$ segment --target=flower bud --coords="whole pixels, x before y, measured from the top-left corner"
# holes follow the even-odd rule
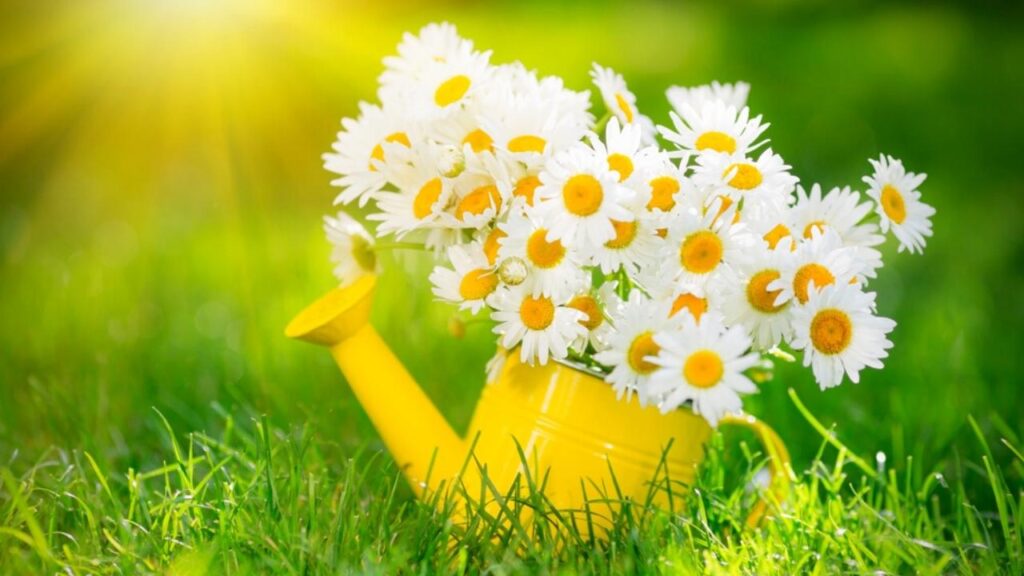
[[[512,257],[504,260],[499,267],[498,271],[498,275],[502,282],[510,286],[516,286],[522,283],[526,279],[528,272],[527,266],[521,258],[516,257]]]

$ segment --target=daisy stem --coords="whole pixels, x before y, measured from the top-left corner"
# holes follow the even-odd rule
[[[415,250],[422,251],[426,250],[425,245],[413,242],[390,242],[386,243],[376,243],[373,248],[376,251],[401,250]]]
[[[573,350],[569,350],[567,354],[567,359],[576,362],[594,370],[600,371],[606,373],[610,372],[609,368],[595,361],[591,353],[587,352],[577,352]]]
[[[779,346],[776,346],[766,352],[762,353],[762,357],[767,358],[776,358],[791,363],[796,361],[795,357],[792,352]]]
[[[600,135],[603,133],[607,124],[610,120],[612,115],[610,111],[606,111],[604,115],[596,122],[594,128],[594,132]]]
[[[835,447],[848,459],[859,468],[867,475],[873,479],[878,480],[878,473],[862,459],[857,456],[838,440],[834,432],[824,427],[819,420],[816,419],[801,401],[793,388],[789,388],[788,393],[791,399],[799,411],[813,428],[820,434],[825,441]]]
[[[628,299],[629,293],[631,292],[633,285],[628,273],[624,267],[620,267],[615,276],[618,281],[618,285],[615,287],[619,297],[625,300]]]

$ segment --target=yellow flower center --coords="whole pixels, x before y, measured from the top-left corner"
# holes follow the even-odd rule
[[[825,228],[825,222],[818,220],[808,223],[803,232],[803,237],[806,239],[812,239],[816,231],[820,234],[824,232]]]
[[[500,247],[499,240],[507,235],[505,232],[498,228],[494,228],[485,239],[483,246],[484,253],[488,261],[489,265],[494,266],[496,263],[498,252]]]
[[[618,107],[623,114],[627,123],[632,123],[634,120],[634,113],[632,107],[622,93],[616,93],[615,96],[616,103]]]
[[[604,320],[601,309],[596,299],[589,295],[577,295],[568,303],[568,307],[573,308],[582,312],[587,316],[578,322],[585,327],[591,332],[600,326]]]
[[[572,214],[583,217],[591,215],[598,211],[603,201],[603,190],[599,181],[590,174],[579,174],[569,178],[563,187],[562,195],[566,209]]]
[[[546,146],[546,139],[533,135],[522,135],[510,139],[507,146],[509,151],[516,153],[528,152],[543,153]]]
[[[825,267],[816,263],[810,263],[799,268],[794,277],[793,285],[795,294],[801,303],[806,303],[810,297],[808,293],[810,282],[814,283],[815,288],[819,290],[824,287],[834,283],[835,279],[831,272]]]
[[[684,363],[683,372],[684,377],[689,384],[695,387],[705,389],[714,387],[722,379],[724,372],[724,364],[720,356],[713,350],[701,349],[690,355]]]
[[[637,230],[637,221],[620,221],[612,219],[611,222],[615,231],[615,237],[605,243],[605,247],[612,249],[620,249],[628,247],[632,243],[636,236]]]
[[[750,190],[755,188],[761,184],[763,180],[763,176],[759,170],[755,165],[748,163],[734,163],[727,168],[723,173],[723,177],[731,172],[735,169],[735,173],[729,181],[728,184],[732,187],[739,190]]]
[[[681,265],[688,271],[695,274],[705,274],[715,269],[722,260],[723,252],[723,244],[718,235],[708,230],[702,230],[693,233],[686,237],[680,248]]]
[[[833,308],[827,308],[818,311],[812,320],[810,330],[810,336],[812,343],[817,350],[823,354],[830,355],[839,354],[849,346],[852,338],[853,327],[850,318],[844,311]]]
[[[903,197],[900,193],[894,186],[887,184],[882,188],[880,199],[883,210],[890,220],[901,225],[906,218],[906,209]]]
[[[537,175],[529,175],[520,179],[515,185],[513,192],[514,196],[524,197],[528,205],[532,206],[534,202],[534,195],[536,188],[541,184]]]
[[[758,272],[752,276],[747,285],[746,290],[746,294],[748,301],[752,307],[761,312],[766,313],[775,313],[782,309],[784,305],[776,306],[775,301],[782,290],[768,290],[768,285],[780,277],[779,271],[771,269],[767,269]]]
[[[446,107],[460,100],[467,92],[471,84],[469,76],[459,74],[446,80],[439,85],[435,92],[434,98],[437,105],[441,107]]]
[[[463,299],[468,300],[477,300],[482,299],[494,291],[498,284],[498,279],[496,274],[490,269],[473,269],[463,277],[460,283],[459,292]]]
[[[460,200],[456,208],[456,217],[461,221],[467,213],[474,215],[478,215],[482,214],[487,210],[493,207],[500,211],[501,201],[500,193],[495,185],[484,185],[475,189]]]
[[[736,142],[734,138],[729,135],[719,131],[710,131],[702,134],[695,140],[695,146],[698,151],[709,149],[720,152],[725,152],[731,154],[736,151]]]
[[[775,249],[779,242],[784,238],[791,235],[789,228],[782,224],[778,224],[767,232],[763,237],[771,249]]]
[[[700,297],[690,293],[682,293],[673,302],[669,315],[670,319],[681,310],[685,309],[692,315],[695,320],[699,322],[701,317],[708,309],[708,302],[706,298]]]
[[[462,145],[469,144],[472,150],[478,153],[486,151],[493,152],[493,140],[486,132],[481,129],[475,129],[467,134],[462,141]]]
[[[632,159],[626,155],[618,153],[615,153],[608,156],[607,160],[609,168],[619,174],[619,181],[622,182],[629,178],[629,176],[634,172],[634,165]]]
[[[394,143],[395,142],[402,144],[408,147],[411,145],[409,138],[404,132],[395,132],[385,137],[383,141],[375,146],[371,152],[371,161],[369,164],[369,170],[373,171],[377,170],[372,161],[375,160],[383,162],[385,158],[383,143],[388,142]]]
[[[554,317],[555,308],[549,297],[537,297],[527,296],[523,300],[520,306],[519,312],[521,320],[526,327],[531,330],[543,330],[552,324]]]
[[[652,332],[648,331],[640,334],[631,342],[627,355],[629,365],[636,373],[644,375],[651,373],[659,367],[645,358],[649,356],[656,356],[660,351],[660,346],[654,341]]]
[[[560,263],[565,254],[565,249],[559,240],[549,242],[546,237],[547,233],[546,229],[540,228],[532,233],[528,239],[526,249],[527,256],[532,263],[538,267],[546,269],[555,267]]]
[[[660,176],[650,181],[649,184],[651,188],[651,198],[646,206],[648,210],[658,209],[668,213],[675,205],[674,195],[680,190],[680,184],[678,180],[669,176]]]
[[[442,191],[442,183],[440,178],[434,178],[423,185],[416,195],[413,201],[413,214],[416,219],[421,220],[429,216]]]

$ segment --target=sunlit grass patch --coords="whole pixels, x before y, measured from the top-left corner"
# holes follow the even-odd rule
[[[1024,495],[1014,494],[987,454],[980,464],[961,464],[984,474],[995,496],[996,511],[979,510],[964,491],[960,480],[921,469],[909,460],[899,473],[880,459],[872,464],[853,454],[828,430],[818,457],[799,476],[785,502],[772,502],[770,516],[757,530],[744,528],[765,456],[740,443],[741,450],[725,450],[722,436],[715,436],[698,479],[673,511],[658,510],[644,502],[622,501],[601,532],[593,530],[585,513],[578,522],[545,504],[543,475],[525,476],[508,492],[482,495],[501,506],[469,506],[456,510],[455,501],[438,492],[429,502],[413,501],[389,458],[375,449],[359,449],[337,462],[325,456],[325,445],[306,428],[284,431],[259,418],[239,423],[227,415],[217,436],[195,432],[182,436],[158,413],[148,417],[164,428],[163,466],[113,473],[103,455],[53,449],[31,463],[17,457],[0,471],[3,481],[0,493],[0,569],[5,573],[156,573],[205,574],[374,572],[446,573],[567,571],[584,574],[618,574],[626,572],[789,573],[1020,573],[1024,568],[1024,537],[1020,520]],[[618,498],[613,491],[593,494],[595,501]],[[1007,444],[1021,462],[1019,447]],[[990,446],[979,436],[983,451]]]

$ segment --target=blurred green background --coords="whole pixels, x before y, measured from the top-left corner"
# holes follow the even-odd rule
[[[902,158],[912,171],[928,172],[923,199],[937,207],[933,237],[924,256],[889,253],[878,282],[880,312],[899,321],[888,367],[864,374],[862,382],[821,393],[800,366],[783,366],[747,407],[774,425],[788,442],[799,469],[810,463],[822,442],[786,396],[791,386],[821,420],[861,454],[885,453],[893,466],[912,456],[927,468],[948,466],[977,449],[966,421],[973,414],[990,436],[1018,439],[1023,422],[1024,253],[1021,136],[1024,132],[1024,39],[1019,12],[999,4],[769,2],[708,4],[507,2],[449,3],[194,2],[35,3],[6,9],[0,24],[0,404],[0,461],[19,467],[50,446],[91,451],[113,472],[157,464],[167,458],[166,438],[152,406],[164,413],[177,430],[218,431],[228,413],[244,420],[263,413],[284,429],[309,425],[320,443],[340,456],[366,443],[380,443],[325,351],[284,339],[282,329],[293,314],[334,284],[321,222],[335,195],[319,156],[330,148],[341,117],[355,113],[358,100],[373,98],[381,57],[392,52],[402,32],[447,19],[500,62],[515,60],[585,90],[592,60],[623,72],[647,114],[664,123],[668,85],[744,80],[753,84],[750,106],[771,122],[771,144],[806,182],[857,186],[881,151]],[[425,260],[405,256],[387,262],[374,319],[382,334],[458,428],[466,426],[495,342],[482,325],[456,341],[445,329],[453,309],[430,301]],[[1009,470],[1012,458],[997,444],[996,459]]]

